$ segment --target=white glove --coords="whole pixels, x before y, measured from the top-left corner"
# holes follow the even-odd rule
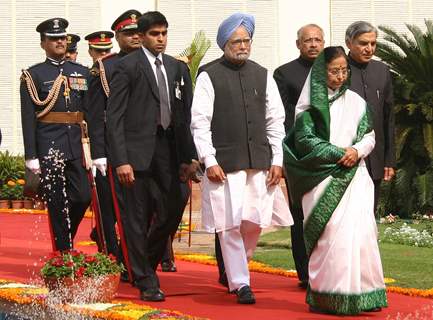
[[[102,176],[106,176],[107,164],[107,158],[97,158],[99,159],[92,160],[92,173],[95,178],[96,176],[96,170],[99,170]]]
[[[39,160],[37,158],[35,159],[26,160],[25,163],[26,167],[35,174],[40,174],[41,172]]]

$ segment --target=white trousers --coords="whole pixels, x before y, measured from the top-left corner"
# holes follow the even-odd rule
[[[243,219],[240,226],[231,229],[218,232],[218,235],[220,243],[230,291],[236,290],[246,285],[250,286],[250,277],[248,267],[248,262],[252,257],[258,241],[261,231],[260,225],[251,222]]]

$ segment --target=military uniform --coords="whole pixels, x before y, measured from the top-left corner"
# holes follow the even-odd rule
[[[89,134],[92,142],[91,147],[92,158],[96,161],[103,161],[110,158],[107,144],[105,118],[106,107],[109,94],[109,84],[111,80],[114,68],[119,60],[128,53],[121,51],[118,53],[109,54],[97,60],[93,66],[90,72],[88,103],[87,111],[89,123]],[[98,169],[95,176],[100,203],[101,215],[103,220],[104,234],[108,252],[117,256],[119,261],[123,259],[122,253],[119,249],[118,239],[115,228],[116,220],[115,209],[113,199],[112,190],[115,190],[117,201],[120,208],[124,206],[117,182],[110,185],[109,176],[101,174]],[[94,49],[105,50],[112,47],[111,39],[115,35],[111,32],[107,31],[99,31],[89,34],[84,38],[89,41],[89,47]],[[125,30],[133,30],[137,28],[136,19],[142,14],[135,10],[129,10],[124,13],[113,23],[112,30],[115,30],[118,25],[122,24]],[[91,235],[92,239],[96,239],[96,229],[93,229]],[[131,19],[131,15],[134,15],[134,19]],[[117,29],[121,33],[123,29]],[[118,179],[113,175],[114,180]]]
[[[82,65],[69,61],[48,58],[43,62],[35,65],[23,71],[20,90],[21,100],[21,112],[26,162],[38,159],[40,166],[43,195],[47,201],[54,248],[58,250],[66,250],[72,248],[72,240],[90,202],[90,187],[85,170],[83,166],[82,129],[80,125],[83,119],[83,100],[87,91],[87,85],[88,69]],[[67,20],[57,18],[45,21],[38,26],[38,31],[50,37],[65,37],[61,31],[67,26]],[[51,99],[51,109],[47,112],[48,101],[53,92],[55,97]]]
[[[66,40],[67,39],[66,59],[67,60],[74,61],[75,63],[78,54],[77,49],[77,45],[81,38],[78,35],[74,34],[67,34]]]

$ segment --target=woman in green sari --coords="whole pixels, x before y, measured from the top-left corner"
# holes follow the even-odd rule
[[[309,259],[309,287],[307,291],[307,302],[310,306],[310,311],[340,314],[357,314],[364,311],[380,311],[381,307],[387,306],[387,301],[381,263],[377,241],[377,229],[373,211],[374,199],[374,187],[364,160],[373,149],[375,144],[375,136],[371,126],[366,102],[356,93],[348,89],[350,74],[346,55],[342,47],[326,47],[316,60],[306,81],[295,111],[296,117],[295,125],[284,141],[285,164],[291,196],[294,203],[302,206],[304,213],[304,235]]]

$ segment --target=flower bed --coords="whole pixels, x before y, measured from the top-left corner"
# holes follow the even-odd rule
[[[433,235],[430,231],[426,229],[422,230],[418,230],[410,226],[406,223],[402,223],[404,224],[399,227],[387,227],[381,236],[379,241],[383,242],[394,243],[407,245],[421,247],[433,247]]]
[[[40,319],[44,318],[48,315],[52,316],[57,314],[63,315],[62,319],[66,319],[65,315],[70,314],[73,319],[72,315],[80,315],[100,319],[130,320],[147,319],[164,319],[181,320],[204,319],[186,315],[176,311],[153,308],[149,306],[133,303],[129,301],[115,300],[110,303],[72,304],[51,304],[48,298],[48,291],[46,288],[9,281],[10,280],[0,279],[0,304],[4,305],[15,314],[24,315],[33,319]]]

